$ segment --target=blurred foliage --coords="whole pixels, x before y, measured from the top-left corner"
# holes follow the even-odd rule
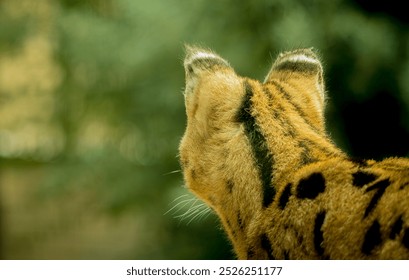
[[[409,42],[408,23],[402,13],[404,3],[389,1],[396,9],[368,5],[366,1],[282,0],[235,1],[175,0],[60,0],[2,0],[0,7],[0,257],[22,259],[60,258],[213,259],[232,258],[231,248],[215,216],[203,217],[198,202],[187,197],[177,159],[177,147],[185,125],[185,119],[182,94],[184,75],[182,64],[184,43],[204,45],[211,48],[230,61],[239,74],[262,80],[279,51],[300,47],[315,47],[324,61],[329,99],[327,113],[329,130],[337,143],[352,156],[378,158],[392,155],[409,156]]]

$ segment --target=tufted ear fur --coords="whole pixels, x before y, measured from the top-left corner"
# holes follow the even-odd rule
[[[186,81],[184,94],[185,98],[186,111],[188,118],[188,122],[192,122],[192,126],[199,133],[205,136],[215,124],[215,122],[219,122],[225,118],[231,117],[241,102],[241,96],[244,94],[242,89],[241,78],[237,76],[233,69],[226,60],[211,51],[195,47],[186,46],[186,56],[184,62]]]
[[[322,66],[317,56],[312,49],[300,49],[289,52],[281,53],[273,64],[270,71],[265,79],[264,83],[273,83],[277,82],[286,84],[291,87],[297,84],[296,90],[292,92],[292,95],[296,94],[298,96],[290,96],[296,100],[300,99],[304,100],[300,104],[312,105],[321,116],[323,114],[325,103],[325,93],[323,77],[323,71]]]

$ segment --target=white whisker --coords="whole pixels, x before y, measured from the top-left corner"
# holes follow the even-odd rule
[[[189,199],[180,201],[166,212],[163,214],[165,215],[167,214],[173,210],[177,208],[180,208],[176,210],[175,214],[177,213],[188,204],[193,201],[194,203],[196,200],[195,198],[191,198]],[[182,204],[184,205],[182,207],[178,207]]]
[[[206,206],[207,205],[203,205],[207,207],[203,208],[205,209],[201,209],[197,211],[198,213],[190,219],[188,223],[186,224],[189,225],[193,220],[197,219],[195,220],[200,221],[204,218],[205,215],[209,215],[211,213],[211,209]]]
[[[182,218],[182,220],[184,220],[190,217],[196,213],[198,212],[196,211],[200,211],[200,208],[203,208],[203,204],[198,204],[200,205],[191,206],[193,207],[189,208],[187,212],[183,214],[177,216],[174,218]]]
[[[188,225],[195,220],[199,221],[204,219],[208,217],[212,213],[212,209],[210,208],[203,202],[190,193],[184,194],[174,199],[169,205],[174,205],[163,214],[166,215],[172,213],[174,219],[179,219],[179,223],[183,221],[188,221],[187,224]]]
[[[167,173],[163,174],[163,176],[171,175],[172,174],[180,173],[183,171],[179,170],[173,170],[175,171],[171,171]]]

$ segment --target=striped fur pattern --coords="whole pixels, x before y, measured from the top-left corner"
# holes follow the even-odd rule
[[[402,158],[390,158],[377,162],[370,160],[354,160],[337,148],[325,132],[324,111],[326,100],[321,63],[312,49],[302,49],[280,54],[274,63],[264,82],[239,76],[226,61],[213,52],[188,46],[185,60],[186,86],[184,94],[187,118],[187,127],[180,145],[180,159],[186,184],[191,191],[210,206],[219,216],[239,259],[409,259],[409,160]]]

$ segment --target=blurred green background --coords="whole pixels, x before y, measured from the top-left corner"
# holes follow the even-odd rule
[[[239,74],[262,80],[279,51],[302,47],[316,47],[324,61],[329,103],[327,110],[327,126],[336,143],[352,156],[378,159],[390,155],[409,156],[409,45],[408,18],[405,13],[404,2],[392,1],[376,5],[369,1],[279,0],[235,1],[180,0],[0,0],[0,259],[225,259],[235,257],[215,215],[207,212],[184,188],[176,151],[186,123],[183,102],[184,72],[182,66],[184,43],[199,44],[211,48],[231,62]]]

